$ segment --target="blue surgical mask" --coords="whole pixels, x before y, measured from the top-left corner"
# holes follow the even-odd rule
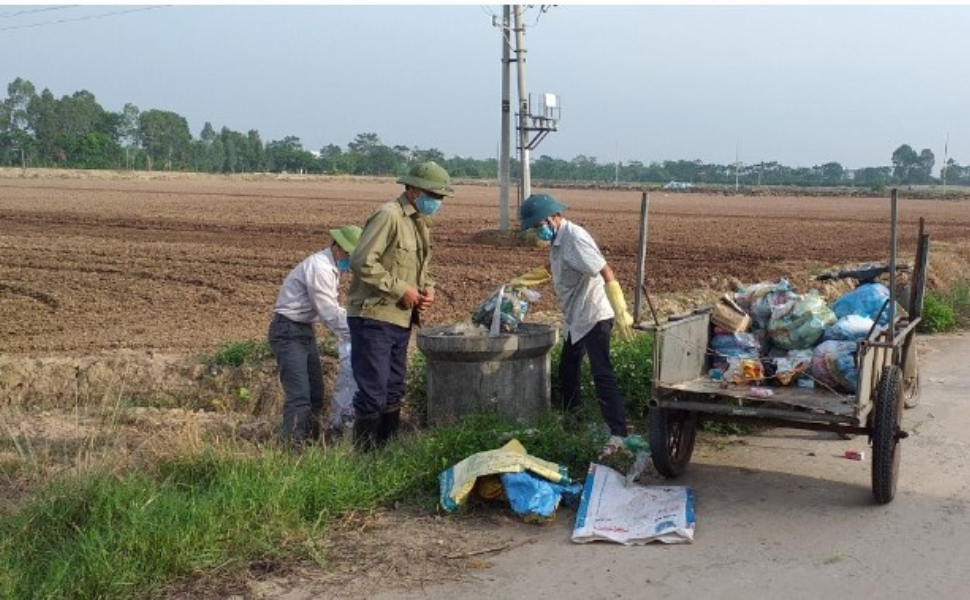
[[[547,241],[552,241],[555,236],[555,232],[550,225],[546,223],[539,228],[537,232],[537,236],[540,240]]]
[[[337,268],[342,272],[348,272],[350,269],[350,265],[351,265],[349,256],[345,256],[337,261],[336,264]]]
[[[426,216],[432,216],[439,210],[442,204],[442,200],[432,198],[425,194],[421,194],[416,201],[416,206],[417,210]]]

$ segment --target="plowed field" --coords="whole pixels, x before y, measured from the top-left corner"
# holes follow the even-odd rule
[[[395,198],[401,188],[391,180],[305,178],[141,177],[20,176],[18,170],[0,176],[0,354],[30,356],[89,353],[120,348],[194,352],[210,351],[219,341],[263,337],[279,285],[290,268],[309,253],[329,243],[327,229],[349,223],[362,223],[376,204]],[[750,282],[833,265],[886,258],[889,245],[889,199],[740,197],[717,195],[652,193],[650,202],[647,285],[655,296],[721,286],[728,277]],[[435,219],[433,271],[438,284],[438,302],[428,320],[432,324],[465,320],[491,290],[514,276],[546,261],[546,252],[498,233],[498,188],[480,185],[457,185],[457,192]],[[566,215],[592,232],[632,300],[635,275],[641,193],[624,191],[553,190],[554,195],[570,207]],[[970,230],[970,203],[903,199],[899,203],[899,249],[908,253],[914,246],[919,216],[924,216],[935,241],[965,240]],[[547,287],[536,311],[555,312],[551,289]]]

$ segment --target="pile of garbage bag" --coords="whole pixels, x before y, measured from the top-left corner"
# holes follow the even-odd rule
[[[890,294],[886,286],[877,282],[863,284],[838,298],[830,305],[814,290],[801,295],[787,279],[761,282],[740,289],[732,299],[750,318],[750,326],[732,330],[715,323],[709,350],[712,357],[711,377],[729,384],[799,385],[805,387],[814,387],[816,383],[837,391],[854,393],[858,386],[858,343],[873,333],[886,327],[889,319],[887,304]],[[897,304],[896,315],[905,315],[905,310]]]

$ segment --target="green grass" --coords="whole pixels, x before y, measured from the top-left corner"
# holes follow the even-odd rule
[[[927,333],[941,333],[970,325],[970,282],[964,281],[957,281],[946,291],[927,291],[924,297],[922,319],[919,325],[919,331]]]
[[[247,340],[221,341],[213,355],[207,357],[206,361],[210,366],[223,367],[241,367],[245,365],[257,365],[274,358],[272,350],[267,340],[263,339],[251,339]],[[321,356],[338,357],[335,336],[326,334],[317,338],[317,348]]]
[[[212,366],[227,367],[240,367],[247,364],[257,364],[272,357],[273,355],[267,340],[242,340],[240,341],[222,341],[213,355],[209,357],[207,362]]]
[[[920,331],[928,333],[942,333],[956,328],[958,324],[955,311],[953,307],[945,296],[937,294],[933,292],[927,292],[924,298],[922,319],[918,326]]]
[[[456,426],[425,432],[360,457],[344,449],[311,449],[298,456],[270,448],[254,458],[211,447],[200,454],[166,460],[150,471],[141,469],[121,474],[100,472],[57,480],[17,511],[0,511],[0,598],[118,598],[146,595],[179,578],[210,570],[233,571],[257,559],[296,557],[324,562],[328,559],[319,541],[333,521],[350,512],[365,511],[394,502],[412,503],[432,511],[437,501],[439,471],[476,452],[495,448],[516,436],[532,454],[571,467],[573,476],[580,477],[604,440],[591,436],[566,435],[553,418],[526,432],[490,416],[469,418]]]
[[[640,333],[631,341],[625,341],[614,338],[611,342],[610,354],[614,372],[625,399],[625,407],[629,421],[641,425],[646,418],[648,402],[650,398],[653,362],[653,335]],[[588,359],[583,361],[581,375],[581,402],[580,419],[585,422],[590,421],[594,422],[602,420],[598,408],[595,388]],[[562,350],[562,341],[553,348],[551,356],[551,377],[553,406],[561,406],[561,397],[558,373]]]

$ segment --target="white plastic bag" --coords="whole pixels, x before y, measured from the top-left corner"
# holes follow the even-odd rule
[[[353,405],[353,399],[359,388],[354,379],[351,364],[351,345],[348,339],[338,343],[338,354],[339,364],[337,376],[335,380],[333,393],[331,397],[331,406],[329,420],[329,427],[333,430],[339,430],[345,426],[352,426],[355,416]]]

